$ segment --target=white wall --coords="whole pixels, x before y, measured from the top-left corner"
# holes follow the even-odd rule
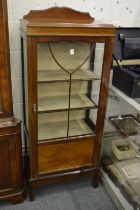
[[[11,60],[11,64],[12,86],[13,92],[14,112],[16,117],[22,120],[22,101],[21,78],[21,70],[20,47],[20,19],[25,15],[32,9],[44,9],[48,8],[52,6],[65,6],[70,7],[77,10],[84,11],[88,11],[94,17],[101,20],[115,24],[117,26],[129,26],[131,27],[136,26],[140,26],[140,0],[70,0],[42,0],[7,0],[8,2],[9,29],[10,47]]]

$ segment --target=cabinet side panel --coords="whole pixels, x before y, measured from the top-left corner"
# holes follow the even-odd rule
[[[99,164],[101,148],[101,144],[103,136],[104,124],[105,116],[107,105],[108,94],[109,82],[110,73],[112,58],[113,46],[114,42],[114,38],[113,37],[109,38],[111,37],[107,38],[105,45],[104,56],[104,60],[103,65],[101,82],[100,86],[100,90],[99,99],[97,116],[96,129],[97,142],[96,143],[96,149],[94,155],[94,164],[97,166]]]
[[[23,36],[21,39],[21,48],[22,52],[21,50],[22,62],[22,76],[23,92],[23,101],[24,117],[24,123],[26,132],[28,132],[29,127],[28,112],[28,87],[27,72],[27,41],[26,37]]]

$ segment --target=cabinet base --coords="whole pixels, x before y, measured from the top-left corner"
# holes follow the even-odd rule
[[[22,203],[25,199],[26,195],[25,194],[25,190],[23,190],[17,193],[9,194],[11,195],[0,196],[0,200],[5,201],[9,201],[13,203],[14,204],[18,204]]]
[[[55,174],[41,176],[37,178],[29,180],[29,186],[30,201],[34,201],[35,199],[34,190],[38,188],[43,185],[48,184],[52,184],[57,183],[74,179],[81,178],[86,176],[90,176],[93,177],[92,184],[93,187],[96,188],[98,187],[99,173],[99,169],[91,168],[87,168],[89,169],[82,169],[64,172],[59,173]]]

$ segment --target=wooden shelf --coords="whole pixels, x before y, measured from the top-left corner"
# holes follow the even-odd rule
[[[38,139],[39,141],[47,139],[49,139],[63,138],[67,137],[67,130],[68,122],[66,121],[60,121],[56,122],[42,123],[38,125]],[[69,136],[77,136],[89,134],[93,134],[93,132],[88,126],[85,122],[84,120],[80,119],[78,120],[70,120]]]
[[[59,69],[57,70],[39,70],[38,73],[38,82],[48,82],[65,81],[69,81],[70,77],[70,75],[66,72],[63,70]],[[95,74],[89,70],[82,70],[80,69],[76,71],[72,76],[72,81],[77,80],[99,80],[100,78]],[[69,71],[71,74],[73,70],[69,70]]]
[[[67,95],[64,95],[60,96],[51,96],[47,97],[39,98],[38,103],[38,111],[39,113],[44,112],[56,111],[63,110],[68,110],[69,102],[69,97]],[[71,103],[70,108],[71,110],[76,109],[97,108],[97,105],[85,95],[81,95],[76,94],[78,95],[71,95]]]

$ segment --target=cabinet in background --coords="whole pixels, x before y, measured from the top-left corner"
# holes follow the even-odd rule
[[[139,40],[140,34],[140,28],[118,28],[116,31],[116,36],[115,43],[113,51],[114,52],[113,71],[112,70],[113,75],[110,87],[108,105],[106,115],[105,126],[104,131],[105,131],[103,140],[102,149],[101,168],[101,172],[103,183],[111,197],[115,203],[118,209],[127,209],[131,210],[135,209],[139,209],[140,205],[140,157],[140,111],[140,99],[138,95],[139,93],[138,87],[140,70],[140,54],[134,50],[130,50],[130,48],[135,46],[135,42]],[[129,46],[132,46],[128,49],[125,44],[126,39],[130,41]],[[130,80],[132,78],[131,82],[127,80],[128,76]],[[121,86],[119,82],[120,82],[119,77],[122,81]],[[127,52],[129,57],[125,57]],[[136,83],[132,87],[131,83]],[[117,72],[118,68],[122,69]],[[122,39],[119,38],[121,34]],[[137,45],[136,49],[140,45]],[[126,82],[129,85],[125,85]]]
[[[7,200],[13,202],[14,204],[23,202],[25,195],[24,188],[23,167],[22,156],[21,133],[21,125],[20,121],[16,119],[13,115],[12,89],[11,85],[10,70],[10,55],[8,35],[8,29],[7,8],[7,4],[6,0],[1,0],[0,3],[0,200]]]
[[[0,118],[5,117],[10,117],[13,115],[12,98],[11,88],[10,67],[10,62],[9,43],[8,29],[7,10],[7,5],[6,1],[2,0],[0,3]]]
[[[0,200],[6,200],[10,201],[15,204],[23,202],[24,198],[25,198],[24,185],[23,169],[22,158],[22,152],[21,147],[22,149],[21,140],[21,124],[19,120],[17,120],[13,117],[14,118],[10,118],[0,119],[0,171]]]

